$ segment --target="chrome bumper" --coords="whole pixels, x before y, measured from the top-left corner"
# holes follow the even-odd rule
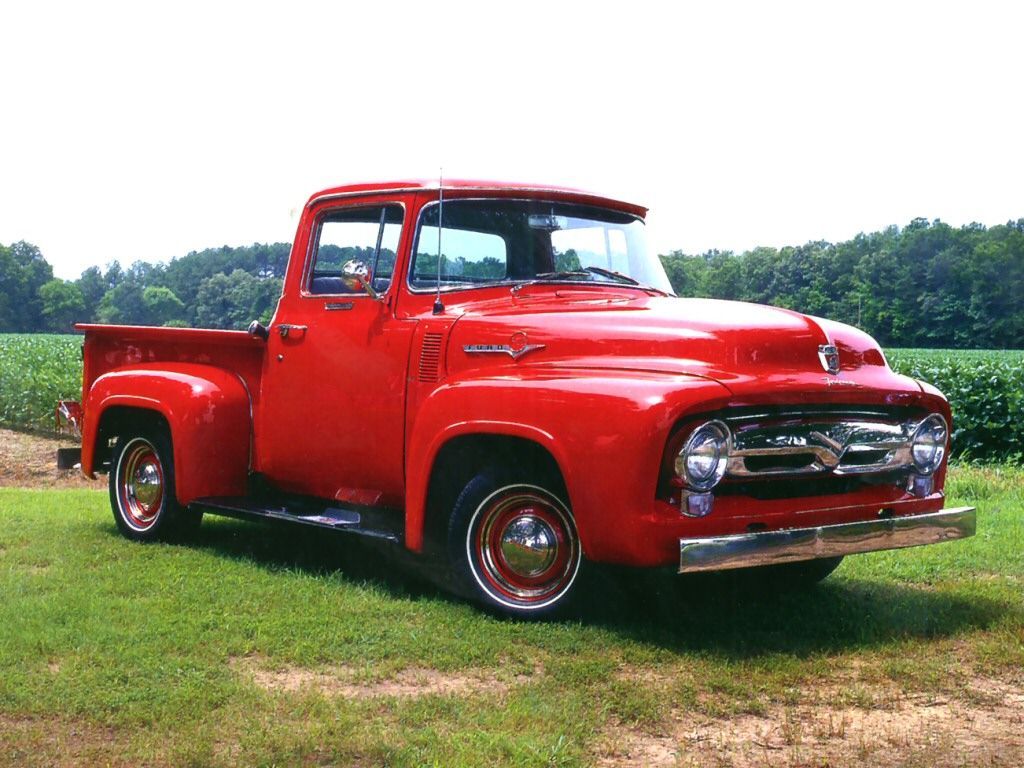
[[[761,532],[695,539],[680,539],[680,559],[679,574],[759,566],[930,544],[971,537],[976,531],[976,512],[974,507],[960,507],[933,513],[807,528]]]

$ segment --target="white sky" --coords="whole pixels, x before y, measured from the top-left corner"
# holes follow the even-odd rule
[[[63,278],[105,261],[162,260],[203,247],[291,240],[303,200],[318,188],[356,180],[447,175],[576,185],[650,206],[651,240],[659,251],[797,244],[813,239],[839,240],[919,216],[992,225],[1024,216],[1024,3],[734,3],[552,2],[222,3],[4,2],[0,7],[0,242],[33,241]]]

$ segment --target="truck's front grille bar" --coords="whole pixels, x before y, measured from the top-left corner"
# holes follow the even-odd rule
[[[748,416],[726,420],[732,433],[732,443],[726,473],[727,477],[739,479],[817,474],[849,475],[896,472],[913,469],[911,450],[913,437],[920,420],[890,418],[883,414],[825,414],[817,413],[795,418],[791,415],[762,420]]]

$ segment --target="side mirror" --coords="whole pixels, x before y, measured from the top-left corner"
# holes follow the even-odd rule
[[[247,328],[249,334],[254,337],[261,339],[265,341],[269,338],[269,332],[268,328],[262,325],[258,320],[253,320]]]
[[[353,259],[348,261],[343,265],[341,278],[346,287],[353,291],[364,291],[373,299],[379,301],[383,300],[372,285],[372,278],[369,268],[365,262]]]

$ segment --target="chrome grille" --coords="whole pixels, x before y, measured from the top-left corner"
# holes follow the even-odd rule
[[[726,476],[739,479],[831,473],[839,476],[903,471],[913,468],[911,452],[912,439],[920,418],[902,418],[879,411],[860,411],[847,413],[828,412],[814,413],[759,414],[725,419],[732,433]]]

